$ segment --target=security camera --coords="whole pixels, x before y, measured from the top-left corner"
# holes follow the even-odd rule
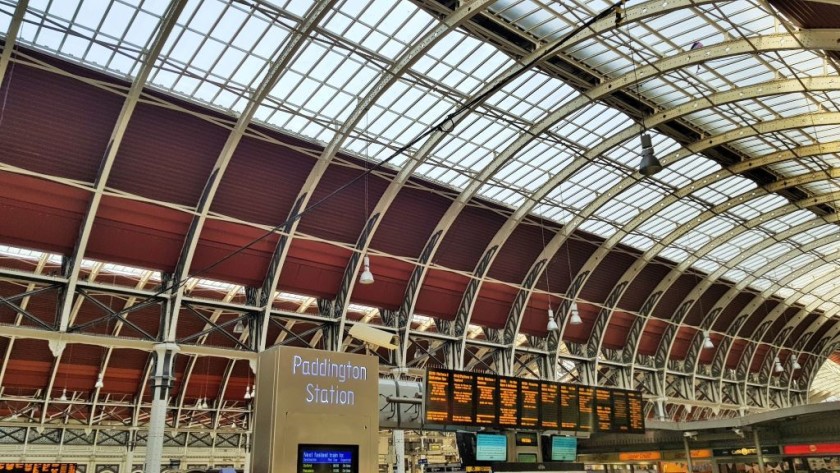
[[[738,428],[732,428],[732,432],[740,437],[744,438],[744,433],[742,429]]]
[[[393,334],[373,327],[363,323],[356,323],[349,330],[349,335],[361,341],[374,346],[386,348],[392,350],[397,347],[392,343],[394,338]]]
[[[692,438],[697,436],[699,432],[695,431],[687,431],[683,433],[683,436],[687,438]]]

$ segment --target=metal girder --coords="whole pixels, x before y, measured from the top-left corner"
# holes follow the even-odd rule
[[[753,44],[749,41],[740,40],[703,49],[707,54],[702,58],[696,53],[692,58],[692,51],[658,61],[652,65],[641,67],[627,74],[597,86],[565,104],[536,124],[496,157],[491,164],[482,170],[459,197],[472,195],[467,193],[471,187],[476,189],[498,169],[512,158],[527,144],[553,124],[589,103],[624,87],[662,73],[704,60],[738,54],[752,50]],[[555,187],[566,178],[585,165],[586,159],[579,157],[572,164],[553,176],[522,205],[513,214],[491,240],[476,268],[473,279],[469,282],[464,294],[458,314],[465,314],[468,319],[475,301],[474,295],[479,292],[484,274],[477,274],[482,267],[488,268],[498,250],[504,243],[516,227],[521,219],[528,215],[533,207]],[[792,35],[772,35],[778,46],[771,41],[759,41],[758,49],[768,48],[772,50],[790,48],[785,45]],[[829,36],[814,38],[809,36],[801,37],[794,35],[798,41],[810,42],[819,41],[823,44],[830,44]],[[521,320],[515,320],[505,325],[518,328]],[[516,336],[517,330],[511,335]]]
[[[43,425],[47,420],[48,409],[52,398],[52,392],[67,343],[61,341],[47,342],[54,357],[49,376],[44,392],[43,404],[41,408],[41,418],[40,423]],[[76,301],[72,305],[68,320],[69,325],[74,322],[83,304],[85,297],[83,290],[76,288],[76,291],[80,293],[80,297],[70,297]],[[98,263],[93,266],[88,277],[92,282],[98,276],[103,263]],[[99,308],[111,312],[109,307],[99,304]],[[75,399],[75,391],[70,395]],[[64,388],[66,389],[66,378]],[[59,333],[62,328],[59,327]]]
[[[105,376],[114,347],[108,346],[101,362],[99,376]],[[92,399],[91,415],[89,421],[89,425],[92,425],[94,419],[93,415],[96,408],[99,403],[100,389],[101,388],[95,387]],[[148,282],[151,278],[152,272],[148,270],[140,279],[135,287],[137,289],[142,289]],[[122,322],[117,322],[113,330],[111,335],[115,337],[119,336],[123,326]],[[135,297],[131,297],[124,303],[124,308],[128,308],[135,304],[137,299]]]
[[[342,123],[340,128],[323,151],[298,194],[295,205],[289,215],[289,222],[280,238],[271,261],[270,268],[274,272],[267,275],[264,288],[275,286],[283,267],[289,247],[288,243],[294,236],[300,221],[299,213],[305,210],[314,191],[341,146],[350,135],[369,108],[394,82],[420,58],[422,54],[448,32],[477,13],[491,2],[487,0],[473,0],[465,4],[426,35],[396,61],[382,75],[378,83],[373,87],[368,95],[354,110],[350,117]],[[343,327],[346,310],[352,290],[352,284],[361,254],[360,249],[366,249],[369,242],[365,237],[379,222],[380,213],[375,209],[364,228],[363,234],[357,239],[357,246],[348,263],[334,307],[333,318],[340,319],[339,325]],[[395,196],[397,188],[391,190],[390,200]],[[389,202],[381,201],[386,209]]]
[[[774,336],[759,373],[760,380],[768,380],[769,369],[765,369],[766,361],[774,358],[785,344],[786,340],[794,329],[810,314],[815,311],[821,301],[817,301],[802,307],[792,316],[786,318],[785,324]],[[799,290],[793,295],[785,299],[783,303],[779,304],[770,311],[766,318],[772,323],[776,322],[789,309],[795,306],[804,297],[823,284],[834,279],[833,275],[829,273],[814,280]],[[751,367],[757,354],[753,352],[746,365]],[[757,339],[750,343],[756,346],[763,342]],[[833,314],[829,312],[826,316],[829,320]],[[834,295],[829,292],[829,296]],[[820,322],[818,318],[815,322]]]
[[[819,327],[826,320],[815,319],[803,332],[797,340],[790,340],[792,333],[802,318],[810,312],[807,307],[797,313],[774,338],[773,342],[765,356],[759,371],[759,381],[764,383],[765,396],[772,404],[773,400],[778,404],[769,407],[784,407],[791,404],[790,382],[794,378],[792,360],[797,357],[796,352],[804,347]],[[791,354],[782,362],[783,370],[778,377],[773,375],[775,357],[782,351],[782,347],[790,346],[792,341],[792,347],[786,350]],[[836,310],[824,318],[829,319],[836,314]],[[776,387],[784,389],[773,389]],[[774,396],[778,390],[779,394]]]
[[[786,367],[785,373],[783,374],[782,385],[786,387],[786,393],[787,397],[786,404],[791,406],[795,401],[794,397],[793,384],[794,380],[801,378],[802,372],[797,373],[801,376],[794,377],[793,361],[801,358],[802,352],[807,344],[814,337],[815,333],[813,329],[817,324],[818,320],[815,320],[809,328],[804,331],[802,335],[793,346],[791,351],[791,355],[785,363]]]
[[[544,260],[552,257],[558,251],[575,229],[598,210],[611,198],[633,184],[636,180],[626,179],[618,192],[609,191],[595,199],[592,203],[574,217],[550,240],[529,271],[526,280],[535,279],[533,271],[539,272],[543,270],[536,267]],[[801,147],[791,150],[758,157],[735,164],[728,169],[733,173],[740,173],[752,168],[800,157],[809,156],[840,151],[840,141]],[[575,279],[574,289],[567,290],[568,297],[560,306],[557,315],[564,321],[570,304],[569,300],[575,298],[594,266],[607,254],[605,250],[602,255],[595,255],[585,264]],[[584,155],[591,158],[617,145],[628,138],[636,135],[642,128],[632,126],[608,138]],[[627,285],[618,284],[609,295],[605,305],[609,306],[617,303]],[[657,123],[654,119],[662,121],[677,114],[669,110],[649,118],[646,127],[654,127]],[[712,103],[720,103],[724,98],[716,99],[717,93],[708,100],[698,101],[688,108],[692,109]],[[517,294],[516,301],[523,310],[533,291],[531,288],[526,294]],[[719,173],[706,178],[703,187],[730,176],[724,173]],[[701,188],[693,184],[677,191],[687,194]],[[814,201],[802,201],[804,205],[815,205],[825,201],[819,200],[823,196],[817,196]],[[718,95],[727,95],[726,100],[734,99],[735,95],[731,93],[722,93]],[[558,346],[551,342],[553,334],[549,334],[550,345]],[[674,157],[680,157],[679,151]],[[565,328],[561,323],[561,331]],[[520,312],[516,317],[522,317]],[[762,88],[756,85],[757,90]]]
[[[688,360],[692,360],[691,364],[688,370],[692,376],[692,388],[691,392],[695,392],[697,388],[697,369],[696,360],[699,356],[700,348],[702,344],[702,337],[696,333],[686,358]],[[713,309],[709,314],[716,314],[712,317],[707,316],[701,324],[701,328],[708,329],[714,321],[721,310],[720,304],[716,304],[717,308]],[[811,251],[811,250],[832,242],[835,238],[828,236],[809,244],[810,248],[805,248],[804,251]],[[749,312],[736,319],[741,321],[735,323],[734,331],[736,331],[748,316]],[[783,306],[787,307],[796,302],[795,298],[790,298],[776,308],[779,309]],[[722,370],[718,370],[718,379],[714,382],[718,383],[718,389],[723,381],[723,374]],[[726,348],[721,346],[725,340],[722,340],[719,344],[720,353],[728,352],[728,348],[732,345],[726,344]],[[762,273],[773,269],[771,268],[763,268]],[[795,227],[789,230],[794,231],[799,228]],[[807,309],[803,314],[810,313]],[[691,295],[685,298],[690,299]],[[795,322],[791,320],[791,325]],[[774,268],[779,265],[773,265]],[[744,281],[745,284],[750,281]],[[750,360],[747,365],[751,364]],[[755,277],[761,276],[757,274]],[[721,361],[726,358],[724,356]],[[746,378],[743,382],[746,383]],[[746,394],[745,389],[743,394]],[[736,294],[738,291],[734,291]],[[727,299],[725,297],[721,299]],[[754,279],[754,277],[749,279]]]
[[[740,253],[701,280],[684,299],[675,312],[672,322],[680,324],[696,302],[709,287],[729,270],[761,251],[777,243],[811,228],[828,223],[836,223],[839,219],[837,213],[820,219],[814,219],[779,233],[772,239],[763,239]],[[827,195],[813,199],[809,199],[784,206],[752,219],[722,235],[710,241],[699,250],[682,262],[663,281],[669,282],[660,289],[663,293],[668,290],[681,274],[695,261],[709,253],[724,241],[775,218],[797,211],[807,205],[813,205],[814,201],[833,201],[837,196]],[[668,359],[673,347],[673,341],[676,334],[676,326],[670,323],[660,342],[656,358],[658,368],[663,368],[668,365]],[[800,250],[796,253],[790,252],[787,256],[782,256],[760,270],[761,275],[774,269],[784,262],[795,256],[805,252]],[[744,278],[753,282],[758,276],[754,274]]]
[[[178,396],[175,403],[177,411],[175,418],[175,424],[176,428],[181,418],[181,413],[184,408],[184,402],[186,398],[186,388],[190,381],[195,365],[198,360],[198,356],[192,356],[189,361],[181,382],[183,388],[179,390]],[[197,344],[202,345],[213,330],[208,330],[208,327],[216,326],[216,322],[222,314],[222,309],[215,309],[209,317],[200,316],[205,322],[205,329],[200,332],[198,337]],[[247,328],[237,339],[226,331],[220,331],[228,338],[233,338],[237,346],[246,350],[249,348],[242,343],[250,334]],[[224,302],[230,302],[238,294],[237,288],[233,288],[225,295]],[[228,371],[233,364],[240,360],[229,360],[226,370],[227,376],[230,376]],[[225,378],[220,386],[220,395],[224,395],[224,388],[227,380]],[[241,316],[227,323],[229,324],[241,319]],[[250,306],[254,303],[253,299],[246,301]],[[217,416],[219,411],[214,411]],[[216,399],[222,399],[221,396]]]
[[[4,80],[5,75],[17,38],[18,33],[27,9],[29,0],[19,0],[16,6],[10,22],[6,31],[3,50],[0,56],[0,85],[2,85]]]
[[[152,352],[155,342],[143,340],[102,335],[93,335],[52,331],[20,326],[3,326],[3,336],[47,341],[53,343],[81,344],[99,346],[108,346],[121,349],[129,349],[147,352]],[[184,345],[181,349],[180,354],[188,355],[209,356],[237,359],[256,360],[256,352],[238,350],[216,347],[192,345]]]
[[[714,304],[712,308],[704,317],[700,324],[700,328],[706,330],[713,326],[722,312],[753,279],[748,277],[732,287]],[[728,355],[730,337],[724,337],[719,343],[713,365],[713,372],[718,376],[723,377],[723,364]],[[727,331],[729,333],[736,332],[751,313],[760,305],[763,300],[762,296],[757,294],[752,300],[741,312]],[[697,354],[686,358],[694,363],[692,369],[696,377],[698,365],[696,361],[703,342],[702,335],[698,333],[694,337],[689,353]],[[829,243],[833,240],[832,236],[822,238],[803,246],[803,252]],[[803,266],[780,281],[782,283],[792,281],[811,269]],[[774,268],[765,265],[753,276],[757,278]],[[774,284],[765,294],[771,294],[780,287],[780,284]],[[789,260],[781,257],[778,262],[782,264]]]
[[[735,335],[744,323],[754,311],[758,309],[778,288],[784,286],[812,270],[809,266],[804,266],[792,272],[780,281],[761,293],[756,295],[740,312],[740,314],[732,325],[726,331],[727,336],[722,339],[716,348],[715,357],[713,363],[713,374],[718,376],[724,378],[723,368],[726,361],[729,357]],[[832,237],[826,237],[811,243],[825,244],[832,240]],[[840,259],[839,255],[827,259],[830,261],[836,259]],[[740,381],[739,376],[734,379]],[[780,304],[786,304],[783,300]],[[719,387],[723,390],[723,385]]]
[[[35,288],[13,296],[5,297],[0,297],[0,304],[5,306],[24,318],[37,325],[48,330],[53,328],[48,324],[29,312],[22,304],[20,305],[14,303],[14,301],[18,299],[25,300],[34,295],[55,289],[55,286],[43,286],[45,287]]]
[[[769,312],[765,321],[759,325],[754,334],[748,338],[754,340],[758,340],[763,337],[764,333],[770,326],[775,318],[791,307],[803,294],[810,290],[810,285],[803,290],[779,303],[774,309]],[[775,291],[812,270],[814,265],[810,264],[798,269],[791,273],[777,284],[762,292],[761,298],[763,304]],[[739,364],[739,374],[743,373],[746,374],[752,360],[754,344],[749,344],[747,348],[742,354],[742,360]],[[830,236],[818,241],[823,245],[836,242],[837,236]],[[751,304],[750,306],[754,311],[758,308],[757,304]],[[838,258],[832,257],[825,260],[828,262]],[[726,356],[728,359],[728,352]]]
[[[157,59],[187,1],[183,0],[172,0],[162,17],[159,28],[129,90],[107,145],[94,186],[93,193],[81,225],[73,253],[69,258],[65,274],[68,278],[68,283],[60,309],[59,329],[63,331],[67,329],[81,267],[102,197],[105,191],[112,168],[130,120]]]
[[[490,5],[494,0],[472,0],[462,2],[456,11],[449,15],[393,63],[389,70],[383,72],[379,81],[359,104],[325,150],[315,168],[322,167],[310,187],[304,187],[304,193],[308,188],[313,190],[341,145],[350,135],[354,128],[380,96],[419,59],[450,31],[457,28]],[[355,278],[363,254],[367,252],[371,239],[380,222],[383,214],[394,200],[397,194],[419,164],[419,160],[415,158],[412,164],[406,166],[390,184],[371,213],[356,242],[355,249],[347,263],[333,309],[332,317],[339,320],[339,333],[342,333],[347,311],[355,284]],[[399,346],[403,360],[408,346]],[[399,315],[401,319],[409,319],[409,313]]]
[[[694,228],[728,210],[758,197],[789,187],[832,177],[840,174],[829,171],[828,173],[820,172],[813,173],[782,180],[767,185],[762,189],[758,189],[745,193],[716,206],[711,209],[692,219],[690,223],[685,223],[659,241],[628,269],[619,281],[619,285],[631,280],[640,273],[644,266],[669,245]],[[659,297],[692,262],[714,248],[708,245],[695,256],[682,263],[657,285],[651,296],[644,304],[641,313],[643,320],[635,319],[634,326],[637,322],[644,324],[639,333],[643,331],[649,317],[656,305]],[[644,221],[649,210],[641,213],[612,237],[603,244],[604,252],[609,250],[624,236],[629,233]],[[600,343],[603,333],[593,337]],[[638,346],[632,346],[635,358]],[[662,202],[657,208],[662,209],[666,203]],[[787,213],[797,209],[787,207]],[[636,343],[631,339],[627,343]],[[763,215],[759,220],[767,218]],[[732,236],[728,234],[721,238]],[[635,332],[631,327],[631,333]]]
[[[730,92],[718,94],[707,100],[699,99],[671,110],[664,111],[649,118],[645,122],[645,127],[652,127],[664,122],[701,108],[706,108],[733,101],[742,100],[751,96],[759,96],[774,93],[793,92],[803,90],[803,85],[794,81],[777,81],[772,83],[758,85],[750,88],[742,94],[737,94]],[[519,210],[534,205],[553,188],[583,166],[589,160],[639,133],[640,127],[632,126],[610,137],[580,157],[553,177],[529,199]],[[620,193],[635,181],[634,177],[628,177],[610,190],[597,199],[580,214],[580,218],[573,218],[553,240],[547,245],[555,249],[548,254],[554,254],[573,231],[590,215],[610,198]],[[751,132],[754,127],[745,127],[728,136],[727,141],[701,141],[687,147],[688,155],[699,152],[735,139],[743,138],[751,135],[744,129],[749,128]],[[819,88],[827,88],[832,89],[838,86],[837,78],[820,78],[811,84]],[[733,167],[733,172],[741,172],[751,167],[761,165],[759,160],[749,160],[749,164],[741,163]],[[567,109],[565,115],[572,112],[584,104],[572,101],[560,108]],[[497,245],[504,242],[509,234],[501,237],[498,232],[496,237],[489,246]],[[526,141],[520,144],[520,140],[527,140],[528,136],[524,135],[508,149],[517,149],[523,147]],[[763,158],[764,160],[785,159],[785,155],[780,152]],[[561,111],[552,113],[545,121],[558,120],[564,115],[557,116]],[[686,195],[697,189],[694,185],[684,190]],[[737,48],[726,46],[716,51],[730,51]],[[530,130],[529,134],[536,134],[545,129]],[[521,307],[525,306],[530,296],[530,290]],[[521,320],[522,312],[511,315]],[[671,154],[676,159],[680,158],[680,152]],[[629,78],[625,77],[613,81],[636,79],[635,77]],[[514,226],[501,229],[512,232]],[[713,57],[715,52],[709,50],[709,57]],[[541,254],[537,262],[543,259],[545,255]],[[678,197],[668,196],[675,202]],[[529,270],[527,278],[533,277]],[[575,298],[577,294],[571,294],[571,299]],[[714,179],[720,178],[721,174],[717,174]],[[703,187],[710,182],[702,182]],[[603,257],[598,257],[596,263]],[[788,42],[780,38],[779,41]],[[824,37],[821,41],[827,41]],[[738,47],[746,47],[745,44]],[[641,224],[643,220],[636,223]],[[584,268],[589,269],[585,264]]]
[[[803,389],[805,393],[805,397],[802,401],[803,404],[808,402],[807,397],[814,378],[822,365],[829,355],[840,348],[840,323],[836,323],[833,327],[816,342],[813,352],[819,353],[817,357],[811,353],[802,365],[802,369],[800,377],[800,389]],[[803,379],[805,383],[804,390],[802,384]]]
[[[416,167],[422,163],[426,155],[439,141],[445,134],[438,131],[428,139],[412,162],[404,168],[382,196],[357,242],[356,249],[347,265],[334,309],[334,318],[343,322],[346,309],[352,291],[353,283],[361,255],[367,251],[367,246],[378,224],[381,214],[387,210],[397,193]],[[486,181],[492,173],[491,171],[475,181],[461,194],[441,221],[444,225],[439,224],[423,251],[424,258],[412,274],[406,297],[401,307],[402,316],[407,318],[413,310],[416,292],[409,294],[409,291],[417,291],[425,274],[425,263],[433,254],[442,233],[446,231],[457,214],[480,187],[478,181]],[[515,65],[482,89],[475,97],[480,97],[521,71],[523,66]],[[521,61],[522,64],[527,64],[541,57],[556,46],[558,40],[545,45]],[[453,118],[453,128],[466,114],[466,109]],[[633,10],[633,19],[648,12],[640,7]],[[463,350],[465,346],[463,340],[461,346],[459,364],[463,364]],[[593,29],[606,28],[605,20],[596,24]],[[462,5],[450,18],[458,15],[468,5]],[[475,98],[467,102],[473,107],[478,105]],[[391,76],[398,76],[397,72],[386,75],[386,81]],[[576,36],[570,43],[582,40]],[[366,105],[357,108],[366,110]],[[456,330],[460,327],[456,323]],[[403,354],[406,347],[402,347]]]
[[[506,158],[496,158],[490,166],[481,172],[477,178],[471,180],[440,219],[428,240],[410,277],[403,302],[400,310],[408,314],[412,314],[421,287],[428,270],[428,263],[433,258],[438,246],[463,208],[476,194],[483,183],[491,177],[494,172],[506,162]],[[559,39],[542,45],[534,51],[524,57],[515,65],[495,78],[466,102],[475,106],[481,105],[475,100],[521,71],[523,66],[545,55],[556,47]],[[652,16],[659,15],[695,4],[707,2],[678,1],[665,3],[651,1],[625,9],[625,21],[639,21]],[[567,44],[570,46],[591,38],[616,27],[612,18],[597,22],[590,28],[570,38]],[[445,133],[436,133],[431,136],[415,155],[413,164],[408,165],[412,171],[423,162],[443,137]],[[455,334],[463,335],[463,331],[468,325],[469,310],[456,317],[456,323],[444,324],[451,330],[455,330]],[[463,341],[451,354],[452,364],[462,363]],[[453,118],[453,129],[467,114],[461,114]]]
[[[814,173],[805,177],[797,176],[796,180],[786,179],[746,193],[710,209],[670,234],[663,240],[659,241],[628,269],[611,292],[609,300],[618,301],[631,280],[663,249],[693,228],[729,209],[753,199],[781,189],[824,177],[826,174]],[[580,271],[591,273],[606,256],[609,251],[627,234],[664,207],[697,190],[730,175],[728,169],[687,186],[668,196],[659,205],[643,211],[606,241],[590,258]],[[753,126],[738,129],[686,146],[692,152],[697,152],[755,132],[755,127],[774,131],[797,126],[797,121],[802,117],[792,117],[787,119],[769,121]],[[606,307],[599,312],[595,330],[589,346],[599,348],[614,307]],[[668,280],[661,282],[650,298],[644,304],[641,312],[645,317],[651,312],[663,290],[676,279],[677,274],[672,272]],[[679,159],[685,150],[679,150],[663,158],[663,162]],[[635,320],[629,339],[631,343],[640,334],[643,327],[636,328]],[[776,153],[760,158],[764,162],[785,157],[784,153]],[[633,346],[633,356],[626,352],[625,361],[631,362],[635,357],[637,346]],[[822,118],[824,123],[836,122],[840,116]],[[629,187],[629,178],[615,187]],[[745,169],[745,165],[741,163],[737,167]]]
[[[703,342],[703,335],[702,330],[709,330],[715,323],[722,312],[735,297],[754,280],[775,269],[798,255],[791,253],[787,253],[777,258],[771,265],[765,265],[733,286],[713,304],[711,309],[705,314],[699,326],[700,330],[694,335],[685,359],[686,367],[691,369],[692,375],[696,379],[700,353]],[[792,227],[777,235],[781,240],[826,223],[819,219],[814,219]],[[835,241],[835,236],[826,236],[802,246],[800,250],[805,253]],[[767,239],[752,247],[746,252],[747,258],[776,243],[775,239]],[[724,265],[708,277],[717,279],[720,275],[738,262],[733,260],[730,264]],[[824,217],[835,222],[840,220],[838,214]],[[698,295],[691,294],[686,299],[701,297]],[[744,261],[741,254],[735,260]],[[669,353],[674,344],[672,340]],[[803,271],[807,271],[807,268],[799,268]],[[722,377],[722,371],[717,373]]]
[[[11,354],[15,344],[16,338],[14,337],[9,337],[7,345],[2,361],[2,367],[0,367],[0,386],[4,385],[3,383]],[[46,265],[48,257],[45,253],[39,259],[34,271],[37,273],[41,273]],[[24,316],[17,312],[14,323],[14,326],[20,326]],[[21,301],[19,305],[21,308],[26,309],[30,301],[29,297],[25,297]],[[26,285],[26,291],[28,292],[37,287],[33,282]]]
[[[279,45],[272,56],[274,60],[269,66],[265,76],[250,98],[229,135],[218,157],[203,189],[179,256],[172,282],[167,287],[173,296],[170,306],[169,325],[164,332],[166,341],[176,341],[177,323],[183,296],[183,283],[190,277],[192,260],[205,222],[208,217],[216,192],[237,147],[257,110],[276,84],[293,58],[297,55],[305,40],[332,6],[336,0],[321,0],[313,5],[302,22],[284,45]]]

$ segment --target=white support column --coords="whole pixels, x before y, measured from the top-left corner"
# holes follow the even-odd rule
[[[28,0],[20,0],[17,5],[11,22],[7,30],[2,55],[0,55],[0,85],[2,85],[5,75],[6,70],[10,61],[19,30],[28,5]]]
[[[405,453],[404,430],[396,429],[392,431],[393,439],[393,444],[396,461],[396,468],[395,473],[405,473]]]
[[[689,442],[689,437],[685,436],[684,435],[683,439],[686,458],[687,464],[687,469],[688,473],[693,473],[693,463],[691,455],[691,450]]]
[[[756,455],[758,459],[759,471],[761,473],[765,473],[766,471],[763,454],[762,451],[762,447],[760,441],[758,429],[754,427],[753,432],[753,437],[756,451]]]
[[[656,417],[658,420],[665,421],[669,420],[666,410],[665,401],[666,403],[666,398],[657,398],[654,404]]]
[[[132,440],[130,444],[127,448],[124,464],[123,471],[129,473],[133,473],[134,451],[134,446]]]
[[[152,397],[151,412],[148,426],[147,447],[145,462],[145,473],[159,473],[162,459],[163,441],[167,412],[167,408],[173,374],[172,370],[174,358],[179,349],[175,343],[160,343],[155,346],[154,364],[152,380]]]
[[[243,467],[243,473],[250,473],[250,434],[246,432],[245,437],[244,449],[245,451]]]

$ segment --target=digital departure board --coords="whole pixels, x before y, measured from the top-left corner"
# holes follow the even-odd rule
[[[560,386],[560,406],[561,428],[564,430],[580,430],[580,418],[578,392],[578,385],[568,385],[564,384]]]
[[[560,430],[559,391],[560,386],[558,384],[544,381],[540,382],[540,428],[546,430]]]
[[[627,401],[627,391],[616,391],[618,390],[612,392],[612,413],[613,417],[612,424],[612,429],[619,432],[630,432],[630,420]]]
[[[444,424],[448,424],[451,420],[450,393],[451,395],[450,380],[453,372],[440,370],[429,370],[427,374],[426,389],[426,403],[425,416],[427,422]]]
[[[612,396],[612,391],[608,389],[600,388],[595,389],[595,401],[593,407],[595,415],[595,423],[596,431],[601,432],[608,432],[612,431],[613,427]]]
[[[519,381],[513,378],[502,377],[498,379],[498,425],[504,427],[519,427]]]
[[[18,463],[0,462],[0,471],[11,473],[75,473],[77,470],[77,464],[73,463],[43,463],[39,462],[33,463]]]
[[[630,432],[635,433],[643,433],[645,430],[644,418],[643,401],[641,394],[637,392],[629,391],[627,395],[629,418]]]
[[[498,388],[496,376],[477,373],[475,378],[476,382],[476,420],[475,418],[476,425],[483,426],[493,426],[497,425],[498,410],[497,408]]]
[[[538,427],[540,418],[540,396],[539,381],[535,380],[526,380],[524,379],[520,381],[520,419],[519,426],[525,428],[534,428]]]
[[[592,431],[595,419],[594,418],[594,406],[595,388],[587,386],[578,386],[578,395],[579,417],[578,430],[585,431]]]
[[[477,373],[431,368],[428,372],[426,384],[425,422],[429,424],[448,425],[465,425],[483,427],[534,430],[583,431],[602,432],[644,433],[644,403],[641,393],[604,387],[594,387],[553,382],[545,380],[521,379],[484,373]]]
[[[451,422],[455,424],[471,424],[475,423],[474,399],[475,383],[475,374],[466,372],[453,372],[451,380],[452,405],[451,410]]]

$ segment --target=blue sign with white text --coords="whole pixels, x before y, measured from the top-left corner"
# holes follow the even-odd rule
[[[308,450],[304,450],[302,453],[304,463],[319,464],[324,464],[328,463],[333,464],[351,464],[353,461],[353,453],[349,451],[330,451]]]

